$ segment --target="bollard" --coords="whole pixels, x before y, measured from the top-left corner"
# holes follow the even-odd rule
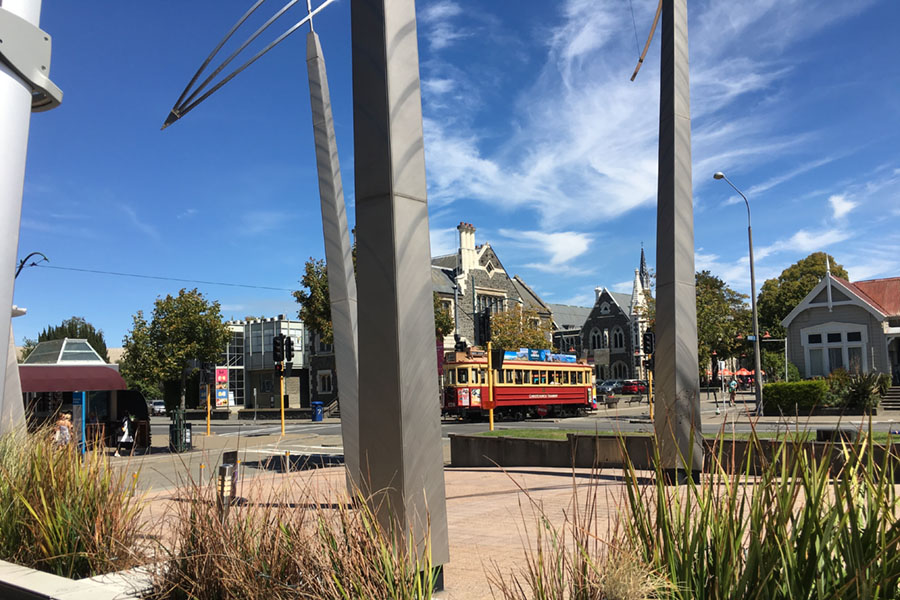
[[[233,476],[234,474],[233,465],[229,464],[219,465],[217,483],[217,504],[219,509],[221,521],[224,523],[227,518],[228,512],[234,496],[234,483]]]

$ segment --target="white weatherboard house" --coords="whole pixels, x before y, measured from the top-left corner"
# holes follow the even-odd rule
[[[787,329],[789,358],[799,369],[803,377],[824,376],[841,367],[852,373],[880,372],[891,374],[894,385],[898,385],[900,370],[900,277],[850,282],[835,276],[829,272],[803,300],[787,316],[781,323]]]

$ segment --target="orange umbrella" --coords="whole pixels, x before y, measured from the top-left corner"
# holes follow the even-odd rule
[[[751,375],[755,375],[755,370],[751,370],[749,374]],[[760,372],[761,374],[765,375],[766,373],[765,371],[761,369]]]
[[[742,367],[741,369],[736,372],[736,375],[742,376],[746,376],[751,375],[751,372],[745,368]]]
[[[734,374],[727,368],[720,371],[720,375],[724,377],[732,376]]]

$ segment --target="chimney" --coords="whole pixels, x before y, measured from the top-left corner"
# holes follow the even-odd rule
[[[595,287],[595,304],[597,300],[598,301],[604,289],[603,287]]]
[[[476,266],[477,262],[475,246],[475,226],[469,223],[461,222],[457,228],[459,232],[459,268],[461,274],[466,274]]]

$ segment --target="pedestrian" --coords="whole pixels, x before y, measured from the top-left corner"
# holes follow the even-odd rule
[[[53,440],[56,447],[63,447],[68,446],[71,442],[73,437],[74,429],[71,419],[71,414],[64,412],[60,414],[54,426],[54,436]]]
[[[117,447],[114,456],[118,457],[121,456],[120,451],[124,449],[130,450],[133,446],[133,425],[131,415],[126,415],[123,419],[121,426],[119,429],[117,439]]]
[[[736,393],[738,385],[735,379],[733,377],[729,384],[729,402],[732,407],[736,406],[735,400],[736,396]]]

